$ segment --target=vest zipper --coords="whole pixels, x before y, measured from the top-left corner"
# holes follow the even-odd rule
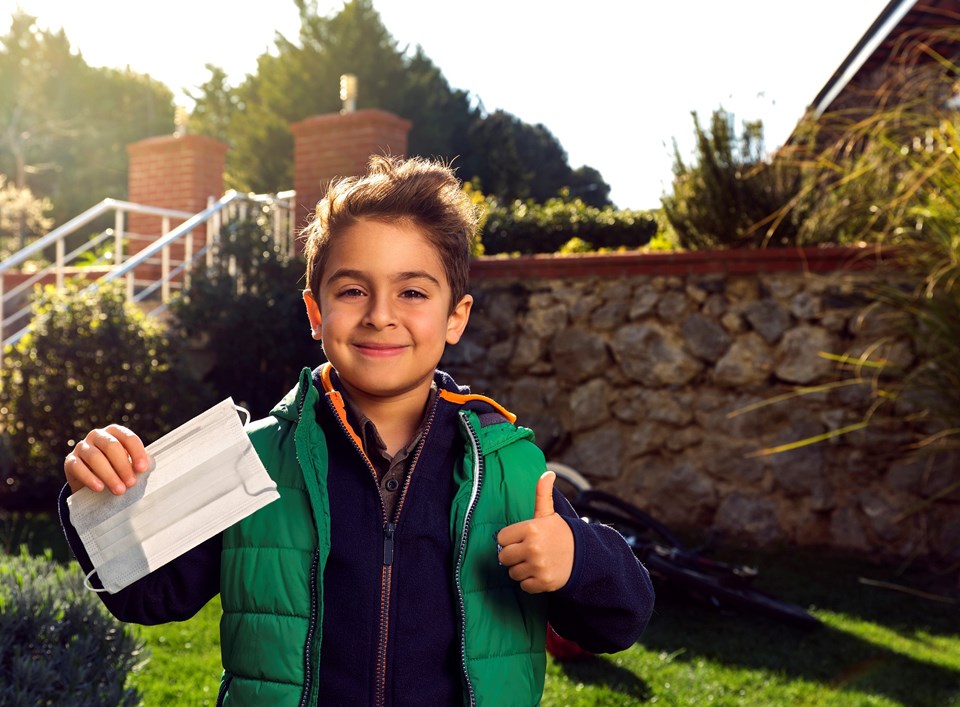
[[[345,420],[341,417],[328,397],[328,401],[341,429],[365,463],[375,484],[381,507],[383,522],[383,562],[381,570],[381,598],[380,625],[376,672],[376,705],[385,704],[387,649],[387,641],[389,633],[389,604],[392,575],[392,567],[395,549],[395,530],[412,476],[434,417],[439,395],[430,412],[404,483],[404,487],[394,513],[394,518],[392,522],[387,518],[386,509],[381,496],[375,468],[367,455],[347,428]]]
[[[405,479],[403,488],[395,510],[392,522],[386,521],[384,525],[384,548],[381,588],[381,620],[378,653],[376,705],[385,705],[385,698],[387,675],[387,647],[389,632],[389,610],[392,581],[392,569],[395,547],[394,535],[410,482],[435,415],[437,402],[435,401],[428,417]],[[379,496],[379,482],[376,488]],[[386,520],[386,513],[384,508],[384,517]]]
[[[393,564],[394,541],[395,523],[385,523],[384,528],[383,563],[385,567]]]
[[[316,632],[316,627],[318,615],[318,579],[317,575],[319,569],[320,551],[318,547],[314,552],[311,564],[309,593],[310,597],[310,610],[308,628],[304,648],[304,686],[299,707],[307,707],[312,690],[313,650],[313,643]],[[306,390],[298,402],[298,409],[297,422],[298,430],[302,418],[306,397]],[[295,456],[302,471],[304,467],[299,457],[299,453],[295,442],[294,446]]]
[[[467,420],[465,415],[462,411],[460,414],[462,425],[467,432],[472,444],[474,468],[473,484],[470,498],[468,503],[460,536],[460,541],[455,568],[455,575],[458,605],[460,614],[460,648],[461,668],[468,695],[469,705],[476,705],[476,695],[468,674],[466,659],[466,625],[465,608],[461,574],[470,522],[478,499],[484,471],[483,459],[479,450],[479,440],[477,434]]]
[[[312,688],[312,675],[313,663],[312,659],[314,638],[316,631],[318,609],[317,586],[317,575],[319,563],[319,548],[314,553],[311,565],[310,594],[310,613],[304,653],[304,688],[299,707],[306,707]]]

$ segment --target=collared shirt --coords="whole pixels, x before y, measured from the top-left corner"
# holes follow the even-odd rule
[[[437,385],[433,383],[424,410],[424,415],[412,439],[393,456],[388,453],[385,445],[374,423],[355,406],[347,395],[342,393],[351,423],[362,439],[364,451],[372,464],[376,473],[380,494],[388,519],[393,519],[415,451],[424,432],[427,413],[433,406],[438,394]]]

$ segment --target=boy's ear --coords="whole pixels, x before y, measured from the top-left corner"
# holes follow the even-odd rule
[[[467,325],[473,302],[473,297],[467,293],[458,303],[453,311],[448,317],[447,331],[446,336],[446,343],[452,345],[458,343]]]
[[[305,289],[302,294],[311,328],[312,338],[319,341],[322,339],[321,314],[319,306],[313,294],[309,289]]]

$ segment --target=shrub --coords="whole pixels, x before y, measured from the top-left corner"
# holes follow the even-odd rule
[[[193,341],[209,355],[211,363],[203,378],[220,400],[231,395],[237,403],[246,406],[256,418],[265,414],[294,385],[303,366],[315,366],[323,360],[322,348],[311,338],[301,294],[305,265],[303,256],[283,254],[274,242],[267,212],[262,212],[251,219],[229,223],[221,233],[217,253],[210,268],[196,272],[184,297],[173,304],[174,324],[183,338]]]
[[[662,198],[664,212],[675,230],[681,247],[692,249],[733,248],[789,245],[816,241],[816,234],[802,233],[799,226],[804,216],[801,209],[789,207],[801,190],[803,171],[794,160],[782,158],[770,162],[764,154],[763,127],[761,122],[745,123],[741,135],[736,136],[732,116],[720,108],[712,114],[709,129],[702,127],[697,114],[693,113],[696,158],[690,166],[684,162],[675,144],[673,194]]]
[[[24,551],[18,556],[0,555],[0,705],[27,706],[68,704],[80,707],[138,705],[141,697],[136,690],[125,687],[128,673],[142,660],[143,643],[126,627],[108,614],[97,597],[83,588],[83,577],[78,565],[62,566],[48,557],[33,558]]]
[[[87,291],[83,283],[68,283],[61,293],[48,286],[36,298],[29,333],[5,354],[0,380],[0,446],[0,508],[29,511],[52,508],[63,481],[63,457],[89,430],[115,422],[130,427],[148,442],[197,413],[207,401],[198,384],[180,363],[178,344],[167,337],[163,324],[148,318],[134,305],[126,303],[122,285],[108,285],[97,291]]]
[[[579,238],[594,250],[609,249],[637,249],[647,244],[657,232],[657,220],[645,212],[634,210],[618,210],[611,207],[599,208],[587,205],[578,198],[570,199],[563,195],[540,204],[530,201],[515,201],[505,206],[490,197],[482,235],[484,252],[488,255],[507,253],[533,254],[557,252],[573,238]]]

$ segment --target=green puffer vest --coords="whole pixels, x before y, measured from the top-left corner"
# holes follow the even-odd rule
[[[327,457],[324,433],[315,418],[319,394],[312,383],[310,369],[303,369],[299,384],[265,418],[247,427],[253,445],[276,484],[281,498],[224,531],[221,571],[221,647],[224,670],[218,705],[317,705],[323,602],[323,571],[329,551],[329,508],[326,493]],[[454,549],[462,667],[464,671],[464,705],[539,705],[545,676],[546,600],[544,595],[527,595],[498,564],[492,535],[507,525],[532,518],[536,482],[546,466],[529,430],[504,422],[482,427],[475,411],[460,410],[461,428],[466,443],[464,457],[453,473],[458,488],[451,508],[450,529]],[[475,396],[443,396],[465,402]]]

